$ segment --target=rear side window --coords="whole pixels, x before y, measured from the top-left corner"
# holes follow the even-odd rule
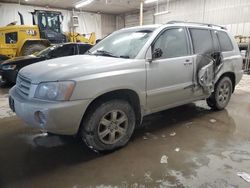
[[[8,44],[13,44],[17,43],[18,39],[18,35],[17,32],[13,32],[9,33],[6,33],[5,36],[5,43]]]
[[[217,35],[217,31],[213,30],[211,30],[212,37],[213,41],[214,50],[215,52],[219,52],[220,50],[220,46]]]
[[[213,47],[213,43],[211,34],[209,30],[201,29],[191,28],[190,31],[191,36],[194,50],[195,55],[196,54],[206,54],[210,53],[214,51]]]
[[[217,33],[221,49],[222,52],[228,51],[232,51],[233,50],[233,46],[229,37],[227,33],[225,32],[218,31]]]

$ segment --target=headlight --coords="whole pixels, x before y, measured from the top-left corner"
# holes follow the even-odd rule
[[[14,70],[16,67],[16,65],[3,65],[2,68],[2,70]]]
[[[73,81],[64,81],[60,82],[48,82],[40,83],[37,88],[35,94],[35,98],[46,100],[55,101],[65,101],[69,100],[73,92],[75,86],[75,82]]]

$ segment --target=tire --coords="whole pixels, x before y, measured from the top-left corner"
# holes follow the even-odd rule
[[[212,96],[210,96],[210,97],[206,99],[207,105],[213,109],[214,109],[215,105],[214,104],[214,99],[213,101]]]
[[[223,110],[228,104],[230,100],[232,93],[233,89],[232,82],[230,78],[226,76],[226,77],[221,78],[216,84],[215,86],[215,90],[214,91],[210,97],[206,99],[208,106],[215,110]]]
[[[40,44],[33,44],[29,45],[26,45],[23,50],[22,53],[23,57],[24,56],[30,55],[36,52],[39,52],[46,48],[47,46]]]
[[[128,102],[121,100],[112,100],[103,103],[94,108],[91,112],[89,112],[83,120],[81,127],[79,132],[81,140],[85,142],[92,150],[99,151],[111,151],[117,149],[126,145],[134,132],[136,120],[134,110]]]

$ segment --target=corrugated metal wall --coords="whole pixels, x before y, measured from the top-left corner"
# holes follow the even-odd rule
[[[125,27],[130,27],[137,26],[139,25],[139,21],[140,17],[138,12],[131,12],[133,13],[129,13],[125,14]],[[149,10],[144,11],[144,15],[143,20],[144,25],[146,25],[154,23],[154,14],[155,10],[153,9]]]
[[[169,12],[171,13],[155,17],[155,23],[165,23],[171,20],[179,20],[192,21],[212,23],[216,24],[225,25],[232,34],[237,35],[245,35],[250,36],[250,0],[174,0],[169,3]],[[159,11],[163,11],[167,10],[167,4],[162,4],[164,5],[159,6]]]
[[[116,30],[117,30],[121,29],[125,27],[125,16],[123,15],[119,15],[121,16],[116,16]]]
[[[171,12],[168,14],[156,16],[152,15],[157,11],[155,6],[155,10],[145,11],[144,14],[144,24],[165,23],[171,20],[193,21],[198,22],[204,22],[216,24],[225,25],[228,29],[233,35],[239,35],[250,36],[250,0],[171,0],[168,7],[167,3],[163,4],[159,6],[159,12],[168,10]],[[125,27],[135,26],[139,25],[139,13],[137,12],[135,13],[129,13],[125,15]]]
[[[110,34],[111,33],[116,30],[116,16],[112,15],[102,14],[101,17],[101,23],[102,37],[104,37]]]
[[[131,13],[133,12],[125,14],[125,27],[129,27],[138,26],[139,24],[139,14],[140,13],[136,12]]]

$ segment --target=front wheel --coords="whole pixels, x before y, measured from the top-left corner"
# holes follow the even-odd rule
[[[228,77],[223,77],[223,78],[219,80],[217,84],[215,86],[215,90],[212,94],[208,99],[206,99],[208,106],[209,106],[213,109],[217,110],[221,110],[225,108],[229,102],[230,98],[231,98],[232,90],[232,82],[230,78]]]
[[[92,112],[88,113],[84,119],[80,129],[80,134],[81,140],[83,140],[91,149],[99,151],[107,151],[116,149],[126,145],[133,133],[135,128],[135,124],[136,120],[134,110],[128,102],[121,100],[111,100],[96,106],[96,107]]]

